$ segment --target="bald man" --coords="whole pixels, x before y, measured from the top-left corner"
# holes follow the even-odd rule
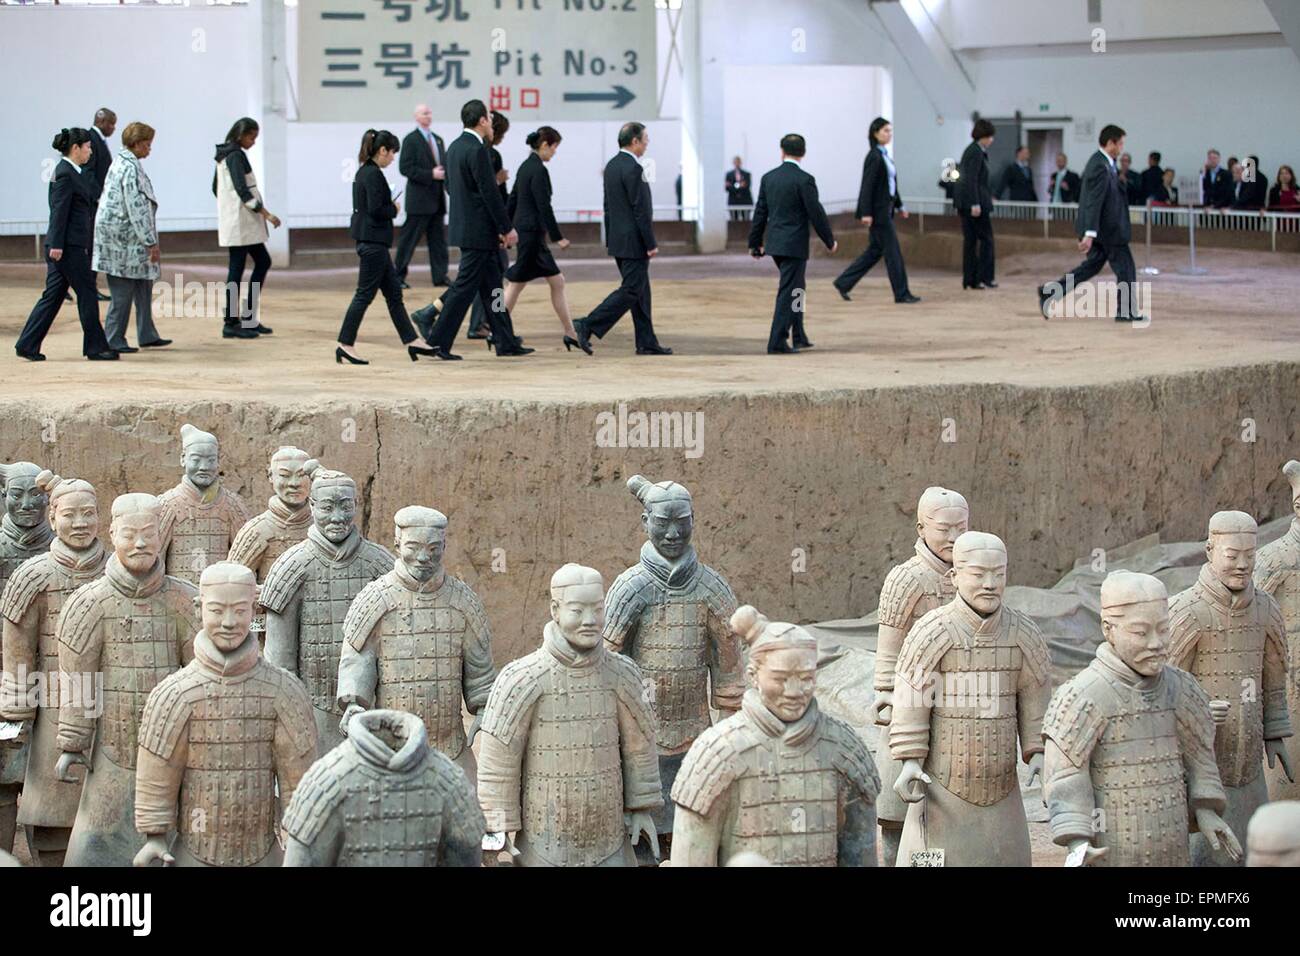
[[[424,103],[414,109],[416,128],[404,137],[399,154],[399,171],[408,181],[405,204],[407,217],[398,237],[395,261],[396,271],[404,289],[409,287],[407,273],[410,261],[421,238],[425,239],[428,250],[432,280],[435,287],[448,285],[448,251],[444,222],[447,209],[444,160],[446,150],[442,138],[431,130],[432,110]]]

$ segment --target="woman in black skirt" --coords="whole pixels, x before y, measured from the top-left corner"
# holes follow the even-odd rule
[[[366,310],[378,291],[382,291],[394,326],[412,361],[416,361],[420,355],[437,356],[437,349],[412,345],[419,339],[403,303],[401,287],[389,250],[394,236],[393,222],[399,210],[382,170],[392,162],[401,146],[391,131],[370,129],[364,134],[358,159],[359,165],[352,187],[352,211],[350,235],[355,241],[360,263],[358,285],[343,322],[335,352],[336,363],[370,364],[355,353],[356,336]]]
[[[547,244],[548,235],[563,250],[571,244],[560,232],[551,203],[552,186],[545,164],[553,157],[561,140],[560,134],[551,126],[542,126],[526,138],[531,153],[518,170],[507,206],[519,238],[517,259],[506,272],[505,305],[507,312],[512,310],[525,285],[534,279],[545,278],[550,288],[552,305],[563,326],[566,351],[578,346],[591,355],[592,349],[579,343],[570,314],[564,278]]]

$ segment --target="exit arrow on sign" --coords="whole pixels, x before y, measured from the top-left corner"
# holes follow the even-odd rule
[[[616,85],[611,92],[567,92],[563,94],[563,100],[567,102],[610,102],[612,108],[620,109],[635,98],[635,94],[622,85]]]

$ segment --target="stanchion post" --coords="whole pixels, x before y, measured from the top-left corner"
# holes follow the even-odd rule
[[[1145,205],[1144,215],[1145,221],[1145,266],[1140,270],[1143,275],[1159,275],[1159,270],[1151,265],[1152,221],[1153,208],[1149,197]]]
[[[1196,265],[1195,229],[1196,211],[1193,207],[1186,207],[1189,221],[1189,266],[1181,270],[1182,274],[1195,275],[1201,275],[1206,274],[1207,270]]]

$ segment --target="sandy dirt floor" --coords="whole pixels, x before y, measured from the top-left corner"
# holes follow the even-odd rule
[[[333,364],[333,343],[355,279],[354,270],[273,271],[264,294],[264,320],[276,334],[255,341],[221,340],[216,316],[158,319],[159,328],[177,344],[165,350],[140,352],[117,363],[85,363],[80,357],[80,333],[73,304],[66,304],[43,348],[49,360],[37,367],[6,354],[0,397],[73,402],[127,396],[136,399],[190,397],[308,402],[321,397],[375,401],[416,398],[541,401],[594,400],[710,392],[807,391],[976,381],[1031,385],[1092,384],[1142,375],[1300,358],[1300,256],[1214,250],[1199,257],[1209,275],[1192,277],[1172,272],[1183,260],[1174,248],[1155,257],[1172,269],[1151,280],[1149,326],[1129,328],[1104,317],[1043,320],[1035,310],[1034,286],[1080,258],[1068,243],[1057,242],[1052,251],[1002,261],[997,290],[962,292],[957,274],[914,269],[910,285],[925,301],[915,306],[895,306],[882,268],[857,287],[851,302],[841,301],[829,284],[843,262],[816,258],[809,265],[808,333],[817,347],[792,357],[763,354],[777,279],[771,261],[733,255],[671,258],[653,263],[654,311],[659,338],[678,353],[668,358],[633,355],[630,316],[597,345],[595,357],[565,352],[544,284],[530,285],[515,312],[516,329],[538,353],[522,359],[498,359],[476,342],[460,341],[464,362],[410,361],[399,346],[380,297],[370,309],[357,346],[373,365],[355,368]],[[39,292],[44,270],[36,264],[0,266],[0,334],[11,346]],[[617,272],[608,260],[563,261],[575,316],[587,312],[615,285]],[[221,282],[224,270],[208,263],[167,268],[167,282]],[[412,274],[411,308],[432,298],[426,268]]]

